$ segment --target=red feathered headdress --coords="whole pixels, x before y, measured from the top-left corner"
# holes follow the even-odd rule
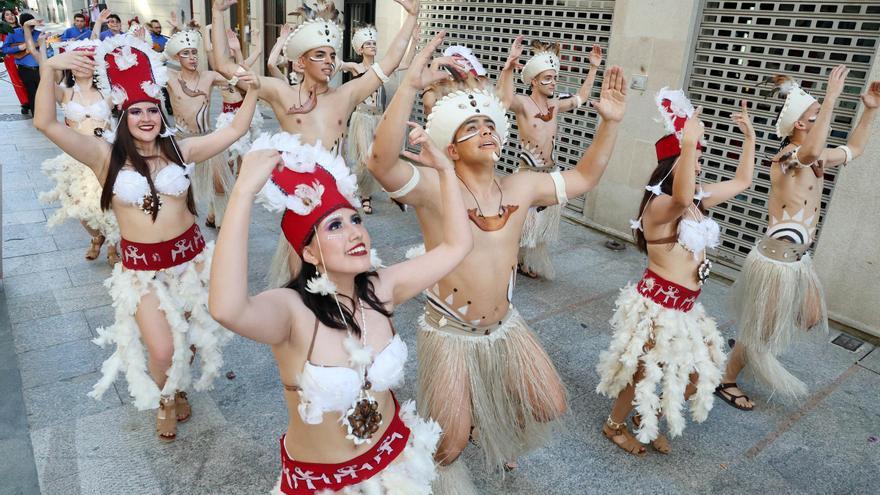
[[[135,103],[150,102],[161,105],[162,97],[161,88],[167,84],[167,73],[159,55],[143,40],[128,33],[107,38],[96,50],[98,85],[103,94],[109,94],[113,103],[122,106],[123,110]]]
[[[681,142],[682,130],[687,120],[693,113],[695,109],[682,90],[669,90],[665,87],[657,93],[656,102],[668,134],[658,140],[655,144],[655,149],[658,162],[668,158],[677,156],[681,154]],[[698,141],[696,149],[703,150],[702,144]]]

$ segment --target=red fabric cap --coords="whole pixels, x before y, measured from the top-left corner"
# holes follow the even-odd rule
[[[659,139],[655,144],[655,149],[658,162],[671,157],[679,156],[681,153],[681,144],[678,138],[675,134],[669,134]],[[698,141],[695,147],[699,150],[703,150],[702,144]]]
[[[320,165],[316,165],[313,173],[300,173],[287,168],[274,170],[270,179],[285,195],[297,197],[308,208],[317,203],[307,214],[302,215],[291,209],[286,209],[282,217],[281,228],[287,240],[298,254],[302,256],[306,241],[311,235],[317,225],[329,214],[339,209],[344,208],[356,209],[344,195],[338,189],[335,178]],[[324,188],[323,193],[319,199],[310,198],[308,193],[315,190],[317,183]]]
[[[135,64],[123,70],[117,64],[117,54],[123,53],[123,47],[119,47],[104,56],[107,74],[111,88],[124,90],[126,98],[122,105],[123,111],[135,103],[144,102],[149,102],[160,105],[159,93],[155,96],[148,94],[144,87],[145,84],[155,86],[158,90],[152,73],[151,62],[147,54],[131,45],[130,51],[136,58]]]

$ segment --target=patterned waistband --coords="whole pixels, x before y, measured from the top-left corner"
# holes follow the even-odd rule
[[[758,243],[756,248],[760,254],[775,261],[786,262],[798,262],[806,255],[808,248],[808,244],[799,244],[790,242],[785,240],[768,237],[764,237]]]
[[[686,312],[690,311],[693,307],[701,291],[699,290],[692,290],[663,278],[658,275],[648,268],[637,285],[637,291],[643,296],[666,308]]]
[[[194,223],[188,230],[173,239],[158,243],[140,243],[121,239],[120,244],[122,255],[122,263],[125,268],[132,270],[153,271],[160,270],[183,264],[193,259],[205,249],[206,242],[197,224]]]
[[[383,112],[380,108],[376,106],[363,104],[359,104],[355,111],[371,115],[378,116],[382,116]]]
[[[405,450],[411,431],[399,416],[400,406],[396,398],[392,393],[396,411],[387,429],[380,439],[374,441],[372,449],[352,459],[339,463],[332,464],[301,462],[290,459],[285,447],[285,435],[280,439],[282,460],[281,493],[288,495],[309,495],[326,490],[334,493],[346,487],[360,483],[378,474],[392,462]]]
[[[223,102],[222,107],[222,113],[233,113],[239,109],[243,105],[243,100],[235,103],[231,103]]]
[[[488,325],[477,326],[463,320],[457,315],[452,313],[441,303],[436,300],[436,296],[426,290],[426,300],[424,317],[427,323],[440,331],[461,335],[474,336],[487,336],[504,326],[505,323],[517,313],[515,309],[511,306],[502,321]]]

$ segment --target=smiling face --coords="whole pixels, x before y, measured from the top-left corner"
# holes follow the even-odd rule
[[[187,48],[178,52],[176,56],[181,67],[191,70],[197,70],[198,66],[198,48]]]
[[[494,122],[488,117],[479,114],[467,120],[459,127],[454,135],[453,143],[449,145],[447,152],[453,161],[463,161],[467,163],[481,164],[485,163],[494,164],[501,151],[501,141]]]
[[[332,47],[320,47],[308,51],[299,58],[297,64],[306,77],[308,77],[315,81],[329,82],[335,72],[336,52]]]
[[[360,215],[356,210],[349,208],[341,208],[330,214],[317,225],[316,233],[303,251],[303,259],[307,262],[314,265],[323,265],[323,270],[332,274],[349,275],[353,276],[370,270],[371,266],[370,251],[370,238]]]
[[[16,18],[12,11],[10,10],[5,10],[3,13],[3,20],[9,24],[12,25],[16,25]]]
[[[539,93],[547,97],[551,97],[555,92],[557,84],[557,72],[552,69],[548,69],[539,73],[531,82],[532,91]]]
[[[155,141],[161,130],[162,124],[162,120],[159,105],[149,102],[140,102],[132,105],[126,111],[127,126],[133,139],[145,143],[149,143]]]

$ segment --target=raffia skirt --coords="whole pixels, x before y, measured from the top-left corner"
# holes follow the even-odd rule
[[[359,195],[364,198],[370,197],[380,189],[378,183],[367,168],[366,164],[375,135],[376,129],[381,119],[382,113],[377,111],[370,111],[361,104],[351,115],[348,135],[346,141],[346,161],[356,175]]]

